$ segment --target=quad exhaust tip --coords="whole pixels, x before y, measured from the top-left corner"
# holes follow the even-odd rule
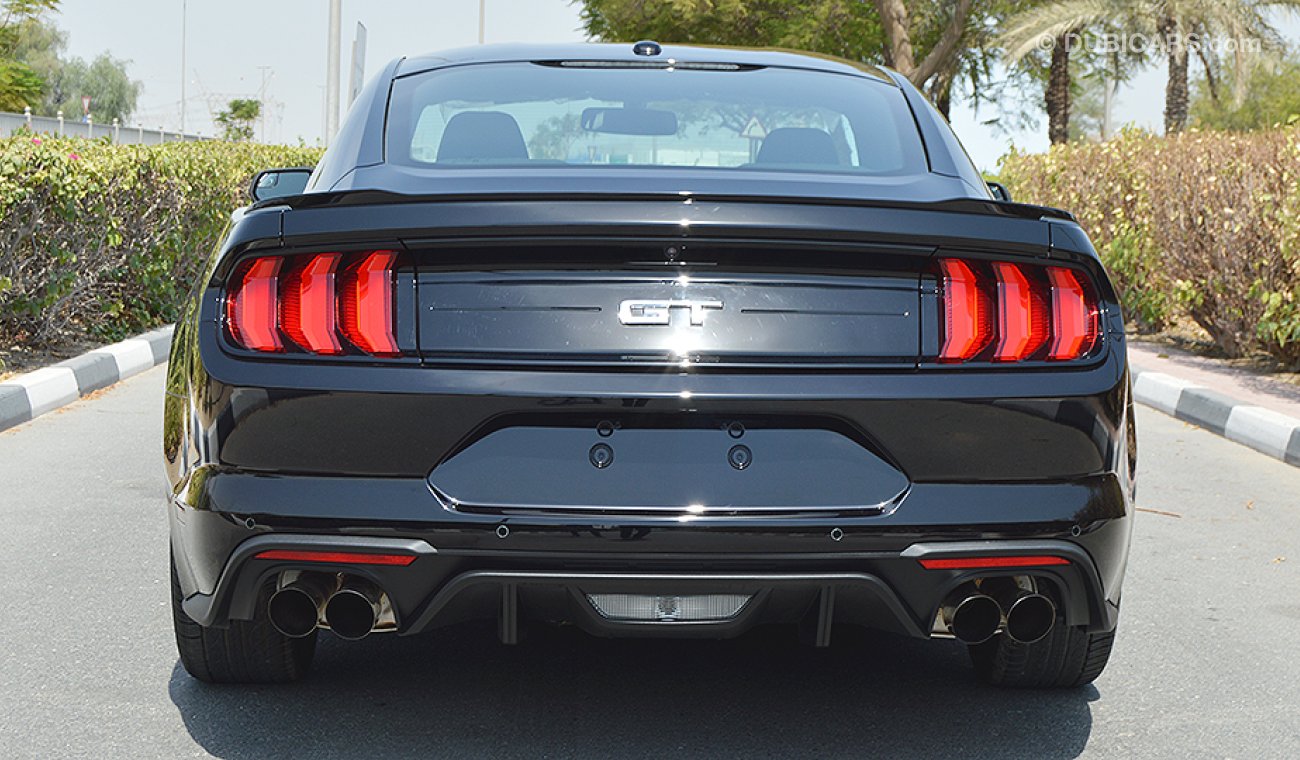
[[[977,644],[986,641],[1001,630],[1017,643],[1030,644],[1042,640],[1056,623],[1057,607],[1047,596],[1021,587],[1012,577],[997,577],[964,584],[951,593],[941,608],[942,619],[953,637],[967,644]]]
[[[291,583],[275,591],[268,602],[268,614],[272,626],[283,635],[293,638],[301,638],[311,635],[317,628],[322,608],[338,583],[329,575],[304,574]]]
[[[968,583],[957,589],[942,607],[943,620],[954,637],[966,644],[977,644],[987,640],[997,633],[1002,621],[1002,612],[996,601],[991,597],[978,591],[973,583]]]
[[[1026,644],[1037,642],[1048,634],[1055,623],[1057,611],[1055,605],[1048,597],[1020,586],[1012,577],[997,577],[982,580],[979,585],[980,590],[988,594],[998,603],[1003,615],[1003,629],[1010,638],[1019,643]]]
[[[325,621],[338,636],[347,640],[359,640],[365,637],[375,628],[382,610],[382,593],[374,584],[362,579],[350,577],[345,579],[341,587],[331,595],[325,605],[324,612]]]
[[[1052,601],[1045,596],[1037,593],[1024,593],[1015,600],[1007,611],[1005,628],[1008,635],[1015,641],[1027,644],[1039,641],[1049,633],[1055,622],[1056,608]]]

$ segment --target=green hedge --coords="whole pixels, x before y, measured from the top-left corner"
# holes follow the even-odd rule
[[[113,145],[106,141],[24,135],[0,139],[0,347],[41,346],[69,339],[113,340],[174,319],[177,309],[208,252],[219,242],[234,209],[247,203],[246,188],[254,173],[263,168],[315,164],[321,153],[316,149],[219,142],[177,143],[158,146]]]
[[[1004,159],[1000,176],[1017,200],[1064,208],[1074,212],[1092,239],[1120,289],[1127,316],[1145,330],[1159,330],[1179,316],[1189,317],[1202,327],[1228,356],[1236,357],[1262,350],[1287,365],[1300,365],[1300,130],[1290,128],[1252,133],[1193,132],[1167,139],[1132,130],[1104,143],[1056,145],[1044,154],[1012,154]]]
[[[1000,176],[1018,200],[1066,208],[1077,214],[1115,278],[1130,319],[1145,329],[1160,329],[1179,314],[1192,318],[1231,357],[1262,350],[1290,365],[1300,365],[1300,130],[1295,128],[1253,133],[1190,133],[1169,139],[1131,131],[1105,143],[1056,146],[1045,154],[1012,154],[1003,161]],[[19,136],[0,139],[0,347],[43,345],[72,337],[112,340],[170,320],[208,251],[220,240],[232,210],[246,202],[245,187],[259,168],[315,164],[321,152],[316,149],[213,142],[131,147],[73,138]]]

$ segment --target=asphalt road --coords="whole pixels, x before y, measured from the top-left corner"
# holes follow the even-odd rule
[[[419,637],[375,636],[355,644],[324,637],[313,675],[303,683],[276,688],[210,687],[190,679],[177,664],[167,603],[166,535],[159,443],[162,367],[0,436],[0,758],[301,757],[770,757],[1300,757],[1300,471],[1147,409],[1140,409],[1140,500],[1140,513],[1117,647],[1109,668],[1093,687],[1059,692],[1006,692],[978,686],[958,645],[838,632],[829,651],[797,647],[790,631],[760,632],[733,642],[601,641],[568,631],[543,632],[510,649],[496,644],[492,627],[466,627]]]

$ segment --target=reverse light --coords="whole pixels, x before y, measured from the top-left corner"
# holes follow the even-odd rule
[[[997,262],[982,262],[953,259],[939,259],[942,340],[937,362],[946,363],[981,361],[1012,363],[1027,361],[1071,361],[1088,355],[1096,345],[1099,333],[1099,310],[1087,278],[1079,271],[1067,267]]]
[[[1051,555],[1023,555],[1021,556],[998,556],[924,559],[918,560],[922,567],[929,570],[993,569],[1069,565],[1071,561],[1063,557]]]
[[[408,566],[415,561],[416,555],[306,550],[266,550],[254,555],[254,559],[300,562],[365,565]]]

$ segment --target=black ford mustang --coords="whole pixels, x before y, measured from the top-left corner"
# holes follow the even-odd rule
[[[782,52],[659,46],[490,47],[394,61],[363,91],[316,170],[269,171],[209,264],[178,327],[169,368],[165,422],[175,624],[182,665],[203,681],[273,682],[305,674],[321,627],[350,640],[378,631],[414,634],[459,621],[494,618],[506,644],[532,621],[568,621],[598,635],[728,637],[764,623],[794,623],[807,642],[827,646],[835,623],[967,643],[979,677],[1004,686],[1074,686],[1098,677],[1112,648],[1131,529],[1135,441],[1123,327],[1114,292],[1088,239],[1067,212],[1012,203],[1001,188],[986,186],[942,118],[904,78],[883,69]]]

